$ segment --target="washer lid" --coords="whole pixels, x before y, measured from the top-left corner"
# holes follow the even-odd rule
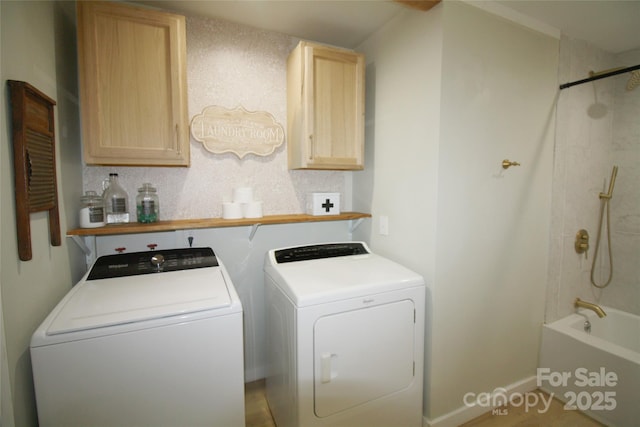
[[[60,305],[46,332],[47,336],[141,321],[227,307],[233,303],[220,267],[203,268],[98,280],[82,281],[74,288]]]

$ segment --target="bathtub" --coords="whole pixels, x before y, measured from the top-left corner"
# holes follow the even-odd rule
[[[580,410],[597,420],[611,426],[625,427],[637,426],[640,419],[640,317],[611,308],[602,306],[607,316],[601,319],[592,311],[582,309],[577,313],[543,326],[540,360],[537,376],[537,386],[565,403],[565,410]],[[590,334],[585,331],[585,320],[590,322],[591,328]]]

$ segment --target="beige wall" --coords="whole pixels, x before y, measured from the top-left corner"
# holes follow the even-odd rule
[[[536,387],[530,383],[537,366],[540,330],[543,320],[549,230],[558,40],[463,3],[449,1],[418,17],[404,13],[362,45],[375,75],[370,84],[375,94],[374,113],[369,115],[367,155],[374,158],[373,184],[354,179],[355,209],[370,210],[374,216],[369,233],[373,248],[405,263],[426,276],[430,291],[427,331],[425,417],[435,425],[456,425],[475,415],[467,410],[462,399],[467,392],[491,392],[498,387]],[[389,216],[389,236],[379,236],[377,225],[382,215]],[[507,157],[523,165],[503,172],[500,162]],[[357,196],[362,193],[369,195],[361,201]]]
[[[11,392],[2,394],[2,425],[32,426],[37,424],[29,353],[30,336],[39,324],[82,272],[83,258],[77,248],[64,237],[67,229],[67,217],[74,208],[74,199],[81,190],[81,166],[79,160],[79,147],[75,55],[75,38],[73,2],[25,1],[1,1],[2,83],[3,102],[1,107],[2,129],[0,149],[1,227],[0,280],[8,376],[2,376],[2,390]],[[9,121],[7,79],[27,81],[57,101],[56,113],[56,146],[61,224],[63,238],[61,247],[50,247],[47,216],[42,212],[31,215],[31,230],[33,259],[25,262],[18,260],[13,180],[13,157]]]

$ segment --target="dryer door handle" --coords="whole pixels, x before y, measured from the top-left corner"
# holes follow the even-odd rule
[[[323,353],[321,356],[321,383],[329,383],[333,379],[338,375],[332,370],[333,364],[333,359],[337,358],[337,354],[329,353]]]

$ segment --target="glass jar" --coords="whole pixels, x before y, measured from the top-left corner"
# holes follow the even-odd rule
[[[93,228],[100,227],[105,225],[104,214],[104,200],[94,191],[86,191],[85,195],[80,198],[81,202],[81,208],[79,214],[79,222],[81,228]]]
[[[148,223],[157,222],[159,219],[159,198],[156,189],[149,183],[144,183],[141,188],[138,189],[138,193],[136,200],[137,221],[141,223]]]
[[[119,185],[117,173],[110,173],[109,178],[103,181],[103,190],[104,188],[103,198],[104,202],[106,223],[111,224],[128,223],[130,220],[128,205],[128,193]]]

